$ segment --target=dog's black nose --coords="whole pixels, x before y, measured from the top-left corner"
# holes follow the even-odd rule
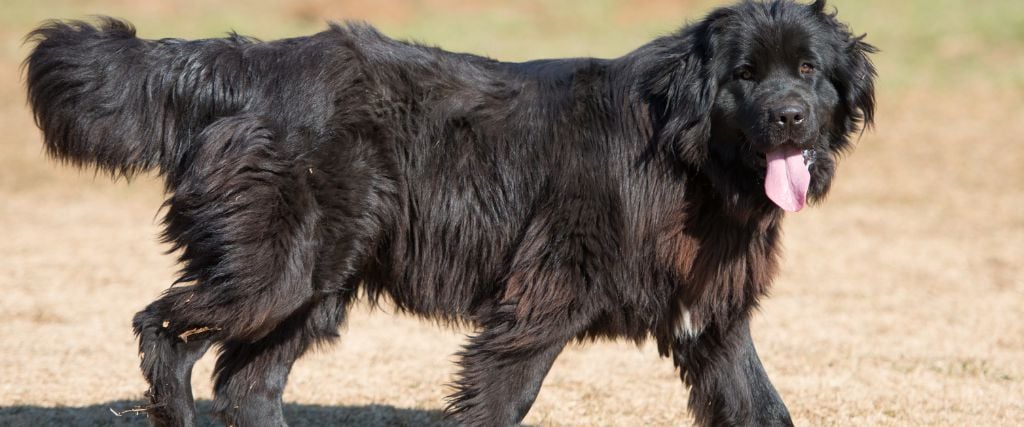
[[[806,116],[806,111],[804,107],[797,105],[790,104],[774,110],[771,118],[774,125],[786,130],[800,127],[804,123]]]

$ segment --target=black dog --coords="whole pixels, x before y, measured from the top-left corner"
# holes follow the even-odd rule
[[[663,355],[672,357],[690,391],[689,407],[700,425],[790,425],[787,409],[766,376],[751,341],[748,317],[776,274],[782,209],[795,211],[827,194],[837,154],[850,147],[849,137],[873,119],[875,70],[866,55],[875,49],[855,36],[819,0],[808,6],[787,1],[747,2],[714,11],[701,21],[614,60],[583,58],[509,63],[392,40],[363,24],[342,25],[313,36],[264,43],[238,36],[200,41],[137,39],[128,23],[107,19],[98,24],[50,22],[30,35],[37,44],[26,63],[29,98],[50,155],[124,176],[155,168],[167,180],[166,240],[179,250],[183,269],[178,284],[134,317],[144,374],[150,385],[150,417],[156,425],[194,424],[195,412],[189,383],[191,366],[213,343],[218,343],[215,412],[229,425],[282,424],[281,395],[292,363],[312,345],[333,339],[359,289],[374,301],[385,296],[403,311],[427,318],[473,325],[477,332],[465,346],[448,411],[457,423],[506,426],[524,419],[554,359],[569,341],[601,338],[654,339]]]

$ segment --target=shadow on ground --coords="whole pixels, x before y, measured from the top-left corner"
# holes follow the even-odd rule
[[[332,406],[301,404],[286,404],[284,410],[287,421],[291,427],[311,426],[446,426],[442,411],[398,408],[386,405],[342,406]],[[145,415],[126,413],[120,416],[115,415],[112,411],[123,411],[140,406],[142,401],[119,400],[82,407],[0,406],[0,426],[95,426],[148,425]],[[197,406],[200,414],[199,426],[219,426],[209,414],[212,406],[211,401],[199,401]]]

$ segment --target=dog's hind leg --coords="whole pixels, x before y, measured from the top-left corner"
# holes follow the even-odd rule
[[[286,426],[282,411],[282,396],[292,364],[310,347],[337,338],[337,327],[344,321],[346,308],[355,292],[344,292],[332,294],[312,303],[283,322],[269,335],[254,343],[236,342],[227,342],[223,344],[216,366],[215,399],[214,412],[226,425],[243,426]]]
[[[307,168],[280,150],[274,130],[258,117],[230,117],[218,121],[206,128],[200,136],[186,172],[178,174],[168,206],[166,238],[180,248],[184,267],[181,281],[195,283],[188,286],[172,287],[160,298],[135,316],[134,327],[139,339],[143,373],[150,384],[150,419],[156,425],[191,425],[196,422],[189,381],[192,365],[213,342],[252,343],[268,338],[282,324],[310,307],[314,297],[312,278],[319,245],[317,230],[319,211],[306,181]]]
[[[165,312],[162,308],[166,296],[137,314],[134,321],[136,333],[139,339],[141,366],[144,376],[151,385],[147,395],[151,402],[147,408],[151,423],[157,426],[187,426],[196,424],[196,416],[191,387],[191,374],[194,363],[200,359],[210,346],[211,342],[206,339],[196,339],[185,341],[173,336],[169,321],[158,313]]]

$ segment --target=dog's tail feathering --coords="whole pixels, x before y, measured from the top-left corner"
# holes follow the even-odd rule
[[[130,176],[135,173],[155,168],[166,174],[186,162],[189,141],[215,118],[236,113],[244,107],[247,84],[241,46],[253,41],[234,35],[228,38],[191,41],[168,39],[154,41],[137,38],[131,24],[111,18],[100,18],[95,25],[79,21],[45,23],[27,36],[36,45],[26,61],[28,97],[37,124],[43,131],[47,152],[52,156],[79,166],[93,166],[116,175]]]

